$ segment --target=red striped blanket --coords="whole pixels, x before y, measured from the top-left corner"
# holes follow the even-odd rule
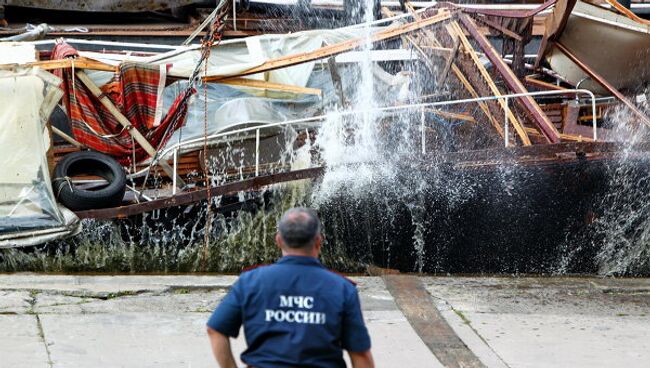
[[[101,87],[102,91],[141,134],[155,147],[165,144],[172,131],[183,125],[187,112],[187,99],[183,99],[183,93],[176,99],[166,114],[162,114],[162,91],[165,81],[165,70],[156,65],[148,65],[124,62],[108,84]],[[63,79],[62,87],[64,91],[64,104],[70,118],[74,137],[81,143],[92,149],[111,155],[125,165],[131,164],[135,152],[136,163],[149,156],[131,137],[129,133],[118,121],[82,83],[73,73],[73,69],[61,69],[54,73]],[[53,48],[51,59],[53,60],[79,56],[77,51],[68,44],[60,43]]]

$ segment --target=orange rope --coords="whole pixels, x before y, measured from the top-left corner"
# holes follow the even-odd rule
[[[211,209],[212,203],[212,195],[211,191],[212,185],[209,171],[208,142],[207,138],[208,134],[208,101],[207,82],[203,81],[204,112],[204,145],[203,149],[204,157],[204,167],[203,171],[207,193],[206,222],[204,228],[204,245],[200,260],[200,265],[201,269],[205,270],[209,256],[209,247],[212,217],[212,213]],[[226,14],[222,17],[223,12],[215,17],[214,22],[211,28],[210,36],[203,39],[202,46],[202,55],[201,59],[204,63],[204,77],[207,77],[209,65],[208,60],[210,56],[212,47],[219,45],[221,41],[226,18],[228,13],[227,6],[224,6]]]

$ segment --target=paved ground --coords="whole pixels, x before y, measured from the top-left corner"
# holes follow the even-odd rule
[[[214,367],[205,335],[204,324],[210,312],[236,278],[229,276],[46,276],[18,274],[0,276],[0,367]],[[486,367],[647,367],[650,360],[650,279],[544,278],[475,278],[421,277],[421,281],[434,299],[431,308],[437,308],[461,339]],[[364,312],[372,337],[378,367],[438,367],[442,366],[418,336],[398,308],[380,277],[358,277]],[[241,336],[234,345],[238,353],[245,347]]]

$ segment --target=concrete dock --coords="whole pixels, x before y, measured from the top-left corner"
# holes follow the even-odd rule
[[[511,367],[647,367],[650,361],[650,279],[483,277],[418,277],[397,275],[388,277],[355,277],[361,297],[364,314],[372,337],[373,351],[378,367],[449,367],[460,366]],[[209,350],[204,324],[210,313],[237,277],[231,276],[81,276],[14,274],[0,277],[0,367],[216,367]],[[246,346],[241,334],[233,346],[238,355]],[[416,287],[416,292],[410,294],[409,287]]]

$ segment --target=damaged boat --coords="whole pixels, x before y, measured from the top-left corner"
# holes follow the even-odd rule
[[[499,198],[492,203],[467,202],[472,211],[443,211],[438,196],[421,198],[423,213],[447,213],[444,221],[435,223],[436,234],[416,228],[408,220],[395,221],[388,233],[340,231],[330,241],[344,243],[351,253],[377,264],[405,269],[416,263],[418,271],[513,269],[531,269],[532,260],[508,268],[500,264],[479,261],[463,269],[460,258],[481,247],[470,236],[445,237],[452,228],[465,228],[469,218],[475,230],[463,233],[479,235],[497,249],[502,241],[535,247],[539,239],[504,229],[496,238],[478,230],[518,220],[520,229],[535,228],[546,234],[557,224],[549,220],[554,212],[577,226],[591,222],[597,209],[586,204],[603,193],[606,164],[626,155],[636,158],[646,154],[645,129],[650,125],[643,101],[629,98],[632,84],[644,84],[647,78],[642,64],[635,80],[624,81],[606,73],[571,40],[589,36],[578,27],[583,18],[609,25],[612,17],[625,17],[619,24],[640,23],[616,8],[607,9],[583,2],[557,0],[526,10],[498,10],[444,3],[417,10],[407,2],[400,14],[383,8],[383,19],[345,27],[229,39],[223,38],[231,8],[223,1],[193,35],[204,34],[201,44],[149,45],[66,39],[25,43],[40,59],[6,67],[13,73],[20,68],[47,74],[62,97],[50,119],[54,140],[52,148],[43,143],[40,162],[57,168],[37,175],[51,199],[74,211],[78,218],[104,220],[159,216],[160,211],[188,212],[198,202],[215,211],[263,197],[258,191],[279,183],[310,179],[317,184],[342,165],[353,171],[366,164],[381,165],[385,161],[399,162],[409,177],[429,178],[431,183],[454,187],[452,183],[439,179],[441,173],[483,194],[482,198]],[[428,250],[444,240],[450,253],[436,254],[437,264],[414,260],[416,252],[386,253],[382,247],[352,247],[351,243],[382,239],[404,250],[417,233],[426,235],[422,245]],[[358,121],[373,120],[373,133],[386,152],[365,157],[357,151],[364,141]],[[637,118],[622,122],[636,133],[632,150],[624,141],[632,139],[606,118],[623,105]],[[535,18],[544,15],[547,20],[537,58],[525,51],[533,36]],[[517,219],[506,216],[495,222],[474,218],[471,214],[509,210]],[[326,144],[337,134],[347,147],[333,160]],[[48,210],[71,235],[78,223]],[[358,217],[353,211],[324,209],[333,218]],[[365,87],[360,80],[371,80],[372,102],[359,99]],[[544,240],[547,251],[560,243],[563,233]],[[517,182],[521,201],[516,203],[501,195],[517,196],[508,181]],[[401,210],[400,220],[415,216],[413,209]],[[28,193],[10,194],[17,204]],[[528,211],[534,202],[535,216]],[[494,259],[504,254],[494,251]]]

